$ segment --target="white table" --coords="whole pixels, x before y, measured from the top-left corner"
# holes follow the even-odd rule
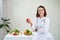
[[[15,36],[10,34],[7,34],[4,38],[4,40],[33,40],[33,36],[31,35],[25,35],[21,34],[23,35],[20,34]]]

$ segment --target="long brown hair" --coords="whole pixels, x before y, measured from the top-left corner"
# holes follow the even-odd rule
[[[39,8],[43,8],[44,10],[44,17],[48,16],[47,15],[46,10],[44,6],[39,6],[37,9],[36,17],[40,17],[39,13],[38,15],[38,10]]]

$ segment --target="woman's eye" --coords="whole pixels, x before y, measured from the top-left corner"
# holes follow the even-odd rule
[[[42,10],[37,10],[40,11],[44,11]]]

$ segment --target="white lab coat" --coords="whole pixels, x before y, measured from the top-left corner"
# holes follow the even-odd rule
[[[48,33],[49,27],[49,19],[46,17],[42,17],[44,18],[35,18],[33,24],[32,28],[35,30],[37,27],[38,30],[35,34],[33,40],[54,40],[53,37],[49,31]]]

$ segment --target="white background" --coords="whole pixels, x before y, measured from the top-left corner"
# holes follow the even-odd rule
[[[46,10],[47,10],[47,17],[50,18],[50,29],[49,30],[52,34],[54,36],[55,40],[60,40],[60,35],[59,34],[60,34],[60,31],[59,31],[60,30],[60,3],[59,2],[60,2],[60,0],[3,0],[3,1],[0,1],[0,2],[2,2],[2,4],[0,3],[0,8],[1,8],[1,5],[4,6],[2,7],[3,10],[2,10],[2,13],[0,12],[0,17],[3,16],[4,18],[10,18],[11,19],[10,22],[11,22],[11,25],[10,26],[12,29],[16,28],[20,30],[29,29],[32,30],[31,27],[25,22],[27,17],[29,17],[32,21],[32,22],[35,16],[36,13],[36,10],[39,5],[42,5],[45,6]],[[0,9],[1,10],[1,9]],[[2,15],[3,14],[3,15]]]

